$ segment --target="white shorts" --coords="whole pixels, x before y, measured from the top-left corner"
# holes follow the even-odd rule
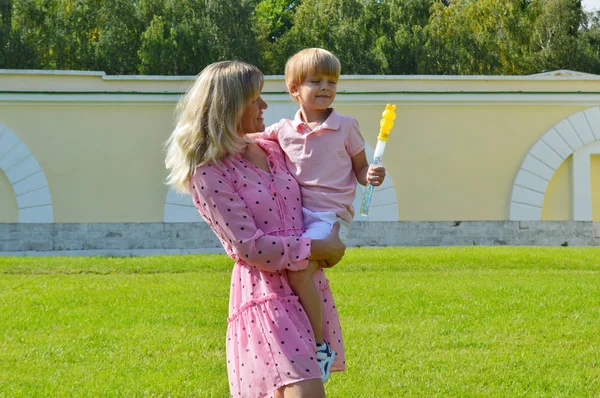
[[[315,212],[302,207],[304,220],[304,224],[306,231],[302,236],[305,237],[309,237],[315,239],[325,239],[330,233],[334,224],[339,221],[340,225],[339,235],[341,240],[344,241],[347,237],[349,230],[350,224],[337,216],[334,212]]]

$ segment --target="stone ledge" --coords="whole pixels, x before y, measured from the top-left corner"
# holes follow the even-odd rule
[[[43,255],[105,255],[145,255],[223,252],[220,243],[206,224],[202,223],[56,223],[52,224],[0,223],[0,256]],[[438,222],[426,221],[372,222],[359,221],[353,223],[346,243],[350,247],[421,246],[492,246],[499,245],[522,246],[600,246],[600,223],[579,221],[444,221]]]

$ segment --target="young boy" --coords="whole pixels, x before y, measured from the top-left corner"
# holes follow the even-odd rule
[[[354,215],[353,204],[357,181],[362,185],[370,184],[380,186],[385,176],[385,169],[381,166],[370,167],[364,150],[365,144],[357,122],[353,117],[339,115],[331,106],[335,98],[341,66],[339,60],[328,51],[318,48],[310,48],[298,52],[286,62],[285,79],[288,90],[293,99],[300,107],[293,120],[284,119],[272,126],[268,127],[261,137],[278,140],[285,153],[288,168],[301,187],[304,221],[306,231],[303,237],[322,238],[327,236],[336,222],[340,222],[340,238],[345,238]],[[298,297],[311,323],[317,345],[317,360],[321,368],[323,383],[327,380],[331,370],[343,369],[343,365],[334,363],[337,351],[342,350],[341,336],[331,336],[322,323],[321,310],[321,298],[312,276],[328,265],[311,262],[306,270],[287,273],[291,288]]]

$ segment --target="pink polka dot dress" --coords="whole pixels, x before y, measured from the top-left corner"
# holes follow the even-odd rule
[[[321,377],[315,354],[316,350],[312,328],[306,315],[288,283],[287,271],[302,270],[308,266],[311,238],[302,238],[303,224],[299,186],[287,170],[283,154],[277,142],[261,139],[258,143],[268,155],[269,172],[259,169],[239,155],[231,155],[218,164],[210,163],[197,168],[190,182],[190,192],[196,207],[221,241],[226,252],[235,262],[232,272],[226,347],[229,386],[232,397],[269,397],[280,387],[300,381]],[[345,358],[339,318],[331,291],[325,273],[321,270],[313,276],[322,298],[323,336],[337,354],[331,372],[345,371]]]

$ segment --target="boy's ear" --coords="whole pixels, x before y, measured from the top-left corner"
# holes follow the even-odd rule
[[[298,84],[291,84],[288,89],[291,96],[295,98],[299,96]]]

